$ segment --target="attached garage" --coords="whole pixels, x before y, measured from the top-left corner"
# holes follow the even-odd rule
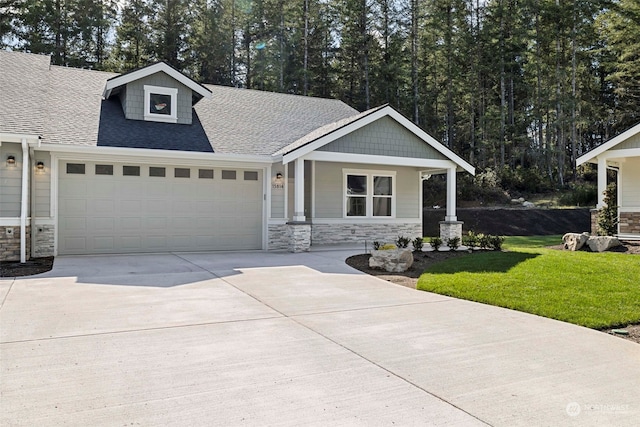
[[[60,255],[223,250],[245,250],[262,249],[263,207],[263,170],[251,169],[179,166],[127,163],[59,161],[58,214],[58,251]]]

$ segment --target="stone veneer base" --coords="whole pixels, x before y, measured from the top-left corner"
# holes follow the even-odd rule
[[[36,243],[34,252],[31,253],[31,226],[26,226],[26,251],[27,259],[42,257],[53,256],[54,252],[54,225],[36,225]],[[20,261],[20,226],[0,226],[0,261]],[[13,229],[13,233],[7,236],[7,229]]]
[[[311,235],[311,239],[312,245],[324,245],[348,243],[362,243],[364,248],[365,242],[372,245],[372,242],[377,241],[384,243],[394,243],[399,236],[405,236],[412,240],[417,237],[423,237],[422,229],[422,225],[418,223],[366,224],[355,224],[312,224]]]
[[[619,215],[619,234],[640,234],[640,212],[621,212]]]
[[[440,227],[440,237],[445,245],[448,243],[449,239],[456,237],[462,239],[462,228],[464,223],[461,221],[442,221],[439,223]]]

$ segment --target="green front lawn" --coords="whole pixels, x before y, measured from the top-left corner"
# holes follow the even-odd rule
[[[505,252],[480,252],[467,256],[451,259],[435,265],[423,273],[418,282],[418,289],[522,311],[598,329],[622,326],[640,322],[640,256],[618,253],[570,252],[543,248],[561,242],[561,236],[539,236],[535,237],[507,237],[504,246]]]

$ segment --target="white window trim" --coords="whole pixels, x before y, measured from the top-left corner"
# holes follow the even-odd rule
[[[396,216],[396,200],[397,196],[396,189],[396,171],[382,170],[345,169],[343,169],[343,219],[394,219]],[[366,216],[347,216],[347,199],[353,195],[347,194],[347,175],[362,175],[367,177],[367,193],[365,197],[366,199]],[[392,177],[391,213],[391,216],[373,216],[373,201],[374,197],[373,190],[373,183],[374,177]]]
[[[178,88],[170,88],[147,85],[144,85],[144,119],[148,121],[164,122],[169,123],[177,123],[177,108],[178,110],[177,100]],[[150,97],[151,93],[171,96],[171,114],[169,115],[150,113]]]

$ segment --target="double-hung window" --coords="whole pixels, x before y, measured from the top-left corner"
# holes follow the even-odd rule
[[[345,197],[345,217],[360,217],[364,218],[391,217],[395,217],[395,172],[391,171],[371,171],[345,170],[344,175]]]

